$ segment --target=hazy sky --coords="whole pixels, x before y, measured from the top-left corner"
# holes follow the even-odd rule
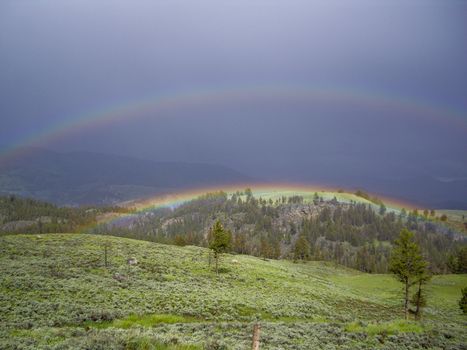
[[[1,0],[0,5],[0,147],[20,144],[36,135],[100,109],[161,94],[177,95],[181,91],[247,91],[260,87],[273,87],[287,91],[305,87],[330,92],[328,98],[317,96],[295,98],[293,93],[245,98],[206,99],[197,103],[174,104],[173,108],[135,113],[123,121],[84,129],[43,145],[56,150],[90,150],[130,155],[159,160],[221,163],[250,175],[269,179],[338,182],[380,177],[429,176],[467,179],[467,1],[377,1],[299,1],[291,0],[135,1],[101,0],[79,1]],[[360,100],[345,99],[345,93],[359,93]],[[388,105],[380,103],[381,98],[396,102]]]

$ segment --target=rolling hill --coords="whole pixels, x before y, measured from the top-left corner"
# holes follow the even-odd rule
[[[117,235],[170,244],[207,246],[208,233],[216,220],[220,220],[233,236],[232,251],[267,258],[294,259],[297,241],[301,238],[307,242],[307,255],[309,259],[335,261],[345,266],[368,272],[387,273],[392,247],[402,228],[406,228],[414,232],[425,256],[429,262],[431,271],[435,273],[458,272],[458,265],[449,263],[467,243],[466,230],[460,222],[449,219],[442,221],[438,212],[425,216],[420,212],[400,208],[389,202],[386,207],[380,199],[372,197],[360,191],[360,197],[350,193],[314,191],[289,188],[254,188],[243,191],[213,192],[190,198],[181,203],[175,198],[176,205],[172,207],[170,201],[165,203],[166,207],[160,207],[158,199],[152,207],[151,202],[133,203],[139,211],[102,216],[101,224],[90,228],[87,232]]]
[[[378,199],[361,192],[359,196],[350,193],[338,192],[313,191],[309,189],[257,187],[253,189],[210,192],[206,193],[186,192],[175,195],[158,197],[145,201],[131,201],[124,207],[115,206],[83,207],[61,207],[42,201],[11,196],[0,197],[0,234],[81,232],[107,234],[169,244],[207,246],[208,232],[216,220],[220,220],[232,234],[233,240],[230,248],[233,252],[267,258],[297,259],[294,252],[300,238],[308,243],[307,259],[333,261],[348,267],[371,273],[387,273],[391,249],[402,228],[407,228],[414,232],[433,273],[456,273],[467,271],[467,264],[462,257],[467,241],[466,230],[461,210],[445,216],[444,212],[418,213],[408,211],[388,202],[386,206]]]
[[[244,255],[224,255],[221,261],[221,273],[217,276],[210,265],[208,249],[192,246],[178,247],[114,237],[77,234],[44,234],[40,235],[13,235],[0,237],[0,312],[0,349],[248,349],[251,345],[251,330],[254,322],[261,323],[261,349],[398,349],[402,348],[463,349],[467,341],[464,318],[457,304],[461,288],[467,284],[467,275],[451,275],[435,276],[429,286],[428,305],[421,323],[403,321],[401,286],[392,276],[361,273],[335,264],[322,262],[293,263],[289,261],[262,259]],[[139,262],[131,267],[126,262],[131,256]],[[108,263],[105,267],[104,249],[107,245]]]

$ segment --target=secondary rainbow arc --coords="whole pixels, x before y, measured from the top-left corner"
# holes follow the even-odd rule
[[[166,94],[157,94],[141,98],[128,100],[64,118],[63,122],[55,124],[13,144],[1,151],[0,155],[3,159],[12,157],[21,153],[25,146],[43,145],[50,143],[73,133],[78,133],[86,129],[98,128],[105,125],[138,118],[157,118],[162,116],[165,109],[197,105],[206,105],[218,103],[247,101],[263,99],[303,100],[307,101],[315,99],[328,102],[351,103],[358,105],[373,107],[383,107],[406,113],[407,117],[419,118],[424,122],[438,122],[467,131],[467,113],[448,108],[441,108],[424,101],[379,93],[368,90],[360,90],[353,88],[330,87],[290,86],[283,85],[277,86],[267,85],[265,86],[230,87],[222,87],[207,89],[197,89],[185,91],[179,91]]]

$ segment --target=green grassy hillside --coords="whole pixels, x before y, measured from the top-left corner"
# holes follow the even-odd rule
[[[312,202],[314,198],[315,193],[320,197],[321,197],[325,200],[330,200],[336,198],[339,202],[350,203],[351,201],[359,203],[372,204],[372,202],[364,198],[357,196],[353,193],[333,191],[323,191],[301,190],[275,190],[267,189],[269,190],[254,189],[253,187],[252,193],[255,197],[259,198],[260,197],[267,200],[271,199],[274,201],[282,198],[283,197],[288,197],[300,196],[304,198],[304,202]]]
[[[462,233],[467,234],[467,210],[438,210],[439,215],[446,215],[446,220],[448,224],[459,232],[464,232]]]
[[[435,277],[430,285],[428,302],[423,323],[402,322],[401,286],[389,275],[370,275],[322,262],[297,263],[226,254],[221,264],[221,272],[218,277],[208,265],[208,250],[197,247],[178,247],[114,237],[72,234],[2,236],[0,240],[0,349],[152,349],[246,349],[250,348],[252,324],[258,320],[262,323],[261,349],[331,349],[382,348],[389,349],[412,348],[439,348],[460,349],[467,343],[466,316],[462,315],[457,305],[461,288],[467,286],[467,275],[447,275]],[[135,257],[139,264],[130,267],[125,263],[129,257]],[[104,245],[108,245],[108,267],[104,265]]]

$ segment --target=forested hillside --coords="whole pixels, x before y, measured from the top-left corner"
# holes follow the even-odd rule
[[[117,235],[170,244],[207,246],[209,230],[217,219],[233,234],[230,252],[275,259],[334,261],[345,266],[373,273],[386,273],[393,243],[402,228],[406,227],[415,233],[417,241],[429,262],[432,273],[467,272],[467,239],[464,233],[429,215],[419,215],[413,211],[387,209],[381,201],[378,206],[369,202],[339,201],[335,198],[327,200],[317,194],[310,200],[301,196],[283,196],[275,199],[255,197],[250,190],[229,195],[223,192],[209,193],[174,208],[160,208],[138,213],[129,208],[117,207],[59,207],[46,202],[12,196],[0,197],[0,233],[28,233],[85,232]],[[97,224],[107,215],[119,217],[123,214],[123,219],[107,224]]]
[[[342,203],[335,199],[325,200],[317,194],[309,202],[301,196],[282,197],[275,199],[256,198],[249,190],[231,195],[221,192],[207,194],[173,209],[168,208],[149,211],[124,221],[95,228],[90,232],[97,233],[106,233],[171,244],[207,246],[207,240],[209,229],[218,218],[233,235],[231,252],[275,259],[280,258],[296,260],[323,260],[334,261],[346,266],[373,273],[386,273],[393,243],[402,228],[406,227],[415,232],[417,242],[421,247],[423,253],[430,263],[430,269],[435,273],[459,272],[466,270],[466,237],[433,217],[420,215],[416,212],[389,210],[381,203],[377,205],[353,202]]]
[[[8,196],[0,197],[0,233],[46,233],[69,232],[76,232],[86,226],[95,224],[99,215],[110,212],[128,212],[128,209],[117,207],[61,207],[42,201],[10,195]]]

